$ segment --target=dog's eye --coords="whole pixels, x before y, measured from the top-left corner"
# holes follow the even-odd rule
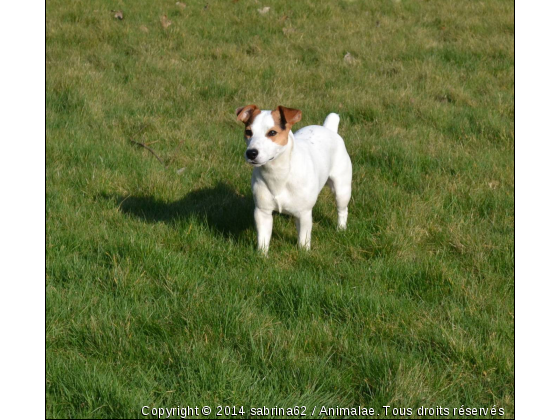
[[[276,131],[272,130],[268,133],[269,138],[270,137],[274,136],[278,133]]]
[[[252,132],[251,130],[245,130],[245,134],[246,136],[251,137],[253,133]]]

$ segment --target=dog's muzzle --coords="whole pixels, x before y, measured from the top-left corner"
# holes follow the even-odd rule
[[[249,149],[246,151],[246,155],[249,160],[255,160],[258,155],[258,150],[256,149]]]

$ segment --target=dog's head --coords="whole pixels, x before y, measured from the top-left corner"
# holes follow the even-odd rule
[[[271,111],[260,110],[256,105],[249,105],[236,109],[237,119],[245,124],[245,130],[244,134],[247,145],[247,149],[245,155],[247,162],[256,167],[261,166],[278,157],[284,152],[288,144],[288,138],[292,126],[301,120],[301,111],[294,109],[278,106],[275,110]]]

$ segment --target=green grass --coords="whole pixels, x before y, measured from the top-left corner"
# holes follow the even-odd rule
[[[508,417],[514,416],[513,231],[513,1],[269,1],[187,1],[184,9],[169,1],[55,1],[48,1],[46,20],[47,103],[46,148],[47,157],[46,404],[48,418],[140,418],[142,406],[158,407],[235,405],[244,407],[303,406],[367,406],[385,414],[382,407],[502,407]],[[349,231],[337,233],[334,197],[324,189],[315,208],[312,251],[299,251],[293,219],[276,215],[268,259],[256,251],[249,166],[244,163],[242,130],[233,110],[250,102],[268,110],[280,104],[303,110],[302,126],[321,123],[329,111],[341,114],[340,130],[354,164],[353,196],[349,209]],[[132,145],[130,139],[149,144],[164,161],[165,167],[145,149]],[[124,21],[114,19],[111,9],[124,10]],[[164,13],[173,23],[165,30],[159,22]],[[271,6],[264,16],[256,9]],[[356,60],[344,62],[347,51]]]

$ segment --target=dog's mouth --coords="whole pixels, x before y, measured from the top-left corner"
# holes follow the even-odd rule
[[[262,161],[262,162],[257,159],[251,160],[246,157],[246,162],[253,166],[257,167],[262,166],[271,161],[274,160],[274,156],[269,159],[265,161]]]
[[[262,162],[257,161],[256,159],[254,160],[248,159],[246,156],[246,162],[255,167],[257,167],[262,166],[271,161],[275,159],[275,156],[273,156],[266,161]]]

